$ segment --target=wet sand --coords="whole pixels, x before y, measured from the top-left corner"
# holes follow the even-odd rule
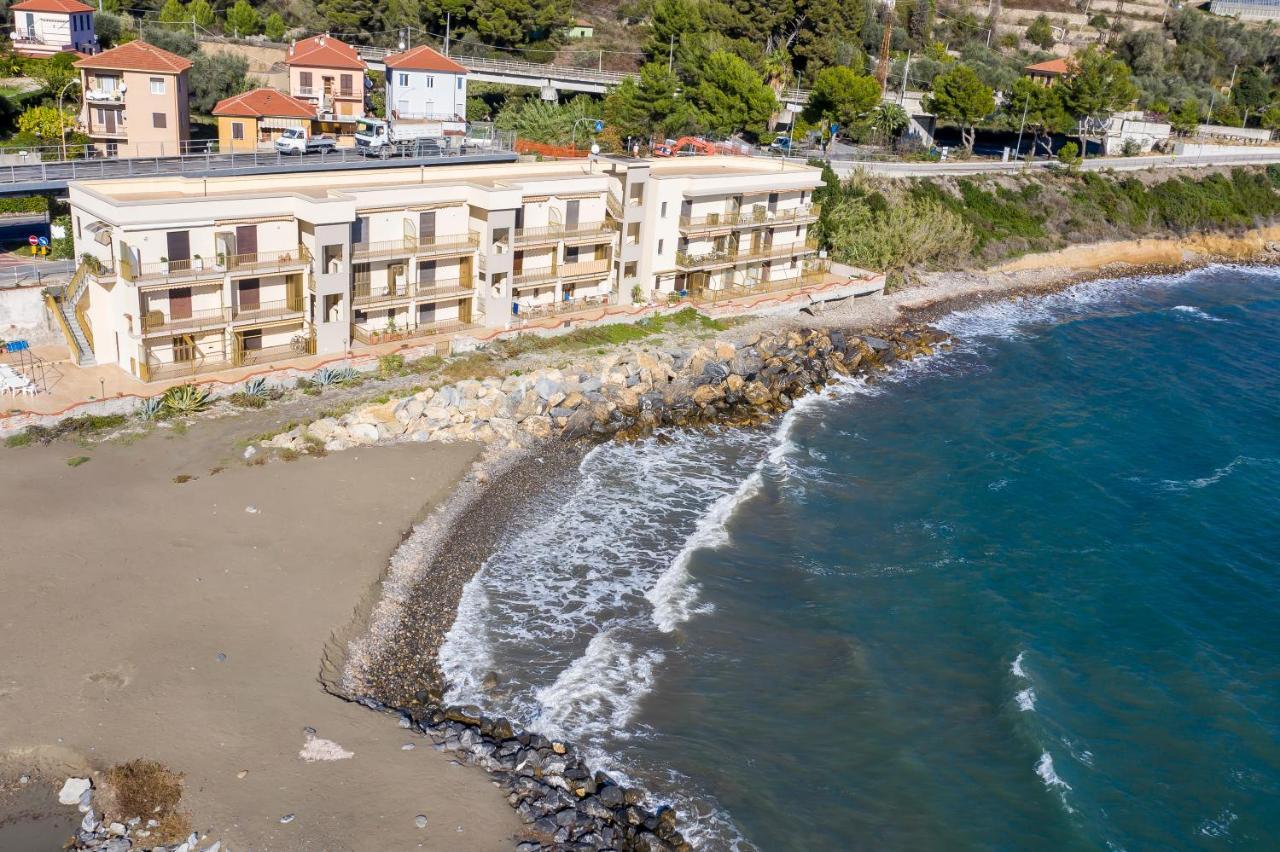
[[[455,765],[426,741],[398,729],[395,719],[324,693],[319,678],[326,641],[346,627],[408,528],[451,492],[478,452],[469,445],[402,445],[250,467],[240,461],[235,439],[262,430],[264,415],[195,424],[187,434],[157,432],[136,441],[81,446],[69,441],[0,451],[0,644],[0,786],[28,772],[60,784],[65,775],[146,756],[186,774],[183,808],[193,815],[193,827],[240,850],[508,849],[520,823],[484,773]],[[299,758],[307,727],[355,754],[351,759],[308,763]],[[31,836],[32,795],[24,794],[26,835]],[[73,468],[65,460],[79,455],[91,460]],[[430,819],[426,830],[414,826],[418,813]]]

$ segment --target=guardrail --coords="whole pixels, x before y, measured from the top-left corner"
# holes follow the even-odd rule
[[[752,226],[768,226],[778,224],[793,224],[798,221],[815,220],[820,214],[820,205],[813,204],[800,208],[785,209],[771,213],[764,208],[759,207],[732,213],[715,213],[696,218],[680,216],[679,227],[685,230],[709,230],[718,228]]]
[[[571,226],[560,224],[515,229],[513,237],[516,245],[525,245],[537,242],[596,237],[613,237],[613,228],[605,221],[582,223]]]
[[[142,334],[147,335],[160,332],[181,331],[193,331],[213,328],[225,325],[230,319],[231,309],[224,307],[213,309],[193,310],[189,316],[177,318],[165,315],[164,311],[156,310],[144,312],[141,318]]]
[[[280,272],[309,265],[312,259],[308,249],[301,243],[293,248],[261,252],[235,254],[225,257],[225,264],[231,274]]]

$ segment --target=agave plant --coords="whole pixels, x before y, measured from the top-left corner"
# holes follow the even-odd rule
[[[156,419],[164,410],[164,400],[162,396],[154,396],[142,400],[136,412],[140,418],[148,421]]]
[[[323,367],[315,372],[311,377],[311,381],[315,386],[322,387],[344,384],[354,380],[356,376],[354,369],[350,367],[339,368]]]
[[[188,415],[200,412],[208,407],[211,403],[211,395],[208,390],[191,384],[170,387],[163,395],[163,406],[166,411],[175,415]]]
[[[267,398],[269,395],[268,387],[264,377],[255,377],[245,382],[242,391],[246,396],[260,398]]]

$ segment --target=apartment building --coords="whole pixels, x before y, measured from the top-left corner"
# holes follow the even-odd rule
[[[81,75],[82,107],[81,126],[98,150],[108,156],[139,157],[174,155],[185,150],[190,137],[188,70],[193,66],[189,60],[139,40],[135,40],[73,63]]]
[[[289,49],[286,61],[289,69],[290,95],[315,105],[319,119],[337,122],[352,122],[365,115],[365,73],[368,67],[351,46],[329,35],[318,35],[294,43]]]
[[[467,69],[428,46],[422,45],[403,52],[389,55],[385,59],[386,71],[385,100],[390,117],[400,120],[422,120],[463,123],[461,129],[465,131],[466,104],[467,96],[466,81]]]
[[[75,0],[23,0],[9,7],[13,17],[12,41],[15,51],[21,55],[39,58],[46,57],[65,51],[75,51],[89,54],[97,52],[98,43],[94,27],[94,8]]]
[[[65,296],[97,363],[115,363],[143,380],[164,379],[321,353],[340,353],[391,341],[426,340],[484,328],[515,329],[532,320],[651,298],[665,299],[801,283],[816,270],[806,227],[816,213],[808,199],[821,178],[816,169],[741,158],[653,162],[627,159],[567,162],[466,164],[353,171],[200,178],[167,177],[73,182],[69,188],[76,256],[85,258]]]

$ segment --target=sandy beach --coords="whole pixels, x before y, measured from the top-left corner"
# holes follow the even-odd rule
[[[0,672],[0,778],[12,791],[21,773],[60,784],[64,777],[139,757],[157,759],[186,776],[182,807],[193,816],[193,828],[238,849],[397,849],[484,850],[509,848],[519,821],[482,772],[456,766],[422,737],[398,730],[395,719],[324,693],[318,679],[325,642],[348,622],[408,528],[451,491],[478,452],[472,445],[406,445],[254,467],[240,461],[236,439],[260,432],[269,416],[261,413],[193,424],[184,435],[161,429],[139,440],[79,446],[71,441],[0,451],[0,577],[0,641],[7,650]],[[20,841],[57,849],[59,821],[30,819],[75,808],[44,807],[28,786],[15,801],[27,819],[0,823],[0,849]],[[300,758],[307,728],[354,755],[344,760],[307,762]],[[90,460],[73,468],[66,460],[80,455]],[[429,817],[427,829],[414,825],[418,814]]]

